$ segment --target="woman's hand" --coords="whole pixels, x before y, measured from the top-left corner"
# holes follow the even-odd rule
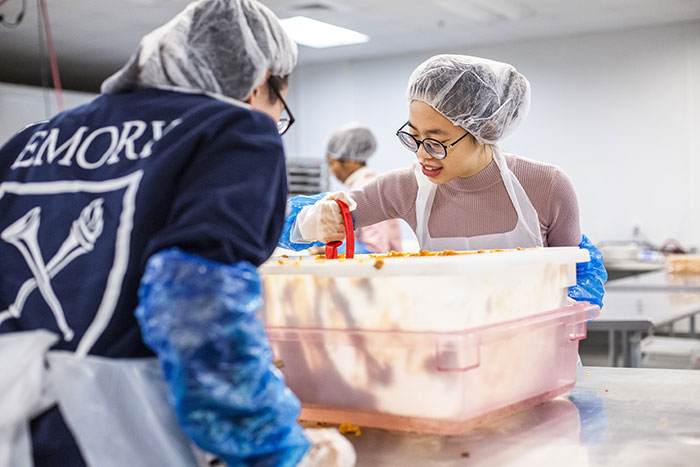
[[[299,238],[306,242],[312,242],[319,241],[323,243],[328,243],[334,241],[341,241],[345,239],[346,235],[341,212],[336,200],[340,200],[349,206],[350,211],[356,209],[357,205],[347,193],[341,192],[336,192],[327,195],[315,204],[303,208],[299,214],[296,220],[293,238]]]

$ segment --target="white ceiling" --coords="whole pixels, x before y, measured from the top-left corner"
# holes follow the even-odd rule
[[[700,0],[371,0],[263,0],[281,18],[302,15],[359,31],[370,36],[370,43],[325,49],[300,48],[300,64],[432,50],[450,51],[462,46],[487,43],[517,41],[530,38],[556,36],[696,20],[700,20]],[[65,87],[95,91],[99,82],[124,63],[144,34],[167,21],[190,1],[184,0],[46,0],[48,8],[58,61]],[[0,81],[23,82],[36,85],[41,81],[36,6],[36,0],[27,0],[27,11],[23,23],[15,29],[0,27]],[[21,8],[22,0],[8,0],[0,10],[10,21]]]

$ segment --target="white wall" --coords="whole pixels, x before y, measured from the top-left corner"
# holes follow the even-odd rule
[[[42,88],[5,83],[0,83],[0,146],[27,124],[46,119],[57,113],[56,97],[53,90],[43,90]],[[65,108],[72,108],[90,101],[96,96],[92,94],[69,91],[63,91],[63,98]]]
[[[700,246],[700,210],[693,203],[700,200],[700,22],[562,38],[541,39],[518,43],[439,50],[435,53],[463,53],[487,57],[512,63],[531,80],[533,101],[529,119],[501,145],[507,151],[558,165],[572,177],[579,198],[583,231],[596,241],[630,239],[635,224],[651,242],[659,243],[672,236],[688,246]],[[334,128],[350,120],[364,121],[377,134],[379,149],[369,164],[382,171],[411,163],[412,155],[399,146],[393,133],[408,118],[404,92],[408,77],[413,68],[432,54],[421,54],[299,67],[292,80],[289,103],[298,121],[285,137],[289,156],[323,157],[326,138]]]

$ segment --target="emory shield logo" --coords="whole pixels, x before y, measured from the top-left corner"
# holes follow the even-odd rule
[[[99,198],[91,203],[82,210],[80,217],[73,222],[69,233],[56,254],[49,262],[45,262],[38,242],[38,231],[40,223],[41,207],[35,207],[0,233],[0,238],[16,247],[20,252],[32,273],[33,277],[22,284],[13,303],[9,307],[7,311],[0,312],[0,322],[4,321],[3,313],[7,313],[11,316],[17,318],[21,315],[27,297],[37,288],[55,316],[58,326],[66,341],[71,341],[74,334],[73,330],[67,324],[61,304],[52,288],[51,279],[77,257],[94,249],[95,242],[102,232],[103,225],[102,212],[103,198]]]
[[[6,320],[20,317],[26,301],[31,294],[38,292],[50,309],[65,341],[72,341],[74,332],[66,318],[63,307],[52,286],[52,280],[67,266],[77,258],[92,252],[104,229],[103,208],[105,197],[97,197],[82,208],[80,214],[72,223],[58,251],[47,262],[42,252],[38,234],[41,223],[42,206],[36,206],[7,225],[0,224],[0,239],[16,248],[21,255],[31,275],[17,290],[14,301],[4,310],[0,310],[0,324]],[[69,193],[90,193],[98,195],[123,190],[122,209],[116,231],[113,263],[107,278],[107,283],[95,317],[83,335],[76,350],[79,355],[86,355],[105,329],[115,310],[129,258],[130,239],[135,208],[135,199],[143,172],[137,171],[129,175],[106,181],[84,181],[72,180],[45,182],[0,182],[0,200],[9,193],[17,196],[38,195],[52,196]]]

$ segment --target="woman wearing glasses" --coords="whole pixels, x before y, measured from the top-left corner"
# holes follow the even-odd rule
[[[530,87],[526,78],[510,65],[480,58],[457,55],[438,55],[427,60],[411,74],[408,85],[409,117],[396,133],[399,140],[417,159],[411,166],[384,174],[358,190],[326,195],[314,204],[301,207],[308,200],[292,201],[280,246],[298,249],[306,247],[311,240],[325,243],[344,239],[345,234],[340,211],[335,200],[345,201],[353,211],[355,226],[360,228],[394,218],[404,219],[415,231],[421,249],[435,251],[446,249],[462,250],[549,246],[579,246],[591,252],[591,262],[577,266],[577,286],[569,288],[569,297],[602,305],[606,275],[600,253],[580,231],[577,199],[571,181],[559,167],[501,152],[498,142],[513,131],[526,116],[530,105]]]
[[[344,198],[357,206],[353,213],[356,228],[395,218],[404,219],[416,233],[421,249],[434,251],[446,249],[460,250],[521,247],[578,245],[581,241],[577,199],[569,177],[557,167],[512,155],[504,155],[498,145],[499,141],[514,130],[527,115],[530,103],[530,87],[528,81],[510,65],[480,58],[455,55],[439,55],[428,59],[412,73],[408,85],[409,117],[396,133],[399,141],[417,157],[413,165],[383,175],[361,189],[351,191],[346,195],[331,194],[321,203],[307,207],[299,214],[292,237],[297,243],[312,240],[326,242],[343,239],[341,216],[332,199]]]

